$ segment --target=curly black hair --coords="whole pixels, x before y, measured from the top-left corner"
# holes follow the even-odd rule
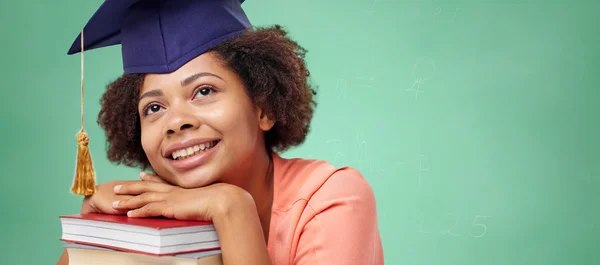
[[[214,52],[224,65],[238,75],[245,85],[247,94],[254,104],[262,108],[275,122],[274,127],[265,133],[265,144],[268,151],[280,152],[303,143],[310,129],[310,125],[316,103],[314,99],[316,92],[308,81],[310,74],[304,59],[307,51],[288,36],[288,32],[278,25],[267,27],[257,27],[249,29],[241,35],[223,42],[208,52]],[[107,86],[107,90],[100,100],[101,107],[97,122],[105,131],[107,139],[107,157],[112,162],[129,166],[138,166],[144,169],[151,166],[142,148],[141,141],[140,121],[138,113],[138,96],[145,74],[124,74]]]

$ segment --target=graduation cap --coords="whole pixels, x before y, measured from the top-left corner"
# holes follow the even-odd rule
[[[251,24],[241,6],[244,0],[105,0],[93,15],[70,47],[68,54],[82,53],[82,125],[77,137],[78,147],[77,166],[72,188],[72,193],[89,196],[95,193],[95,175],[88,149],[89,138],[85,132],[83,124],[83,51],[121,44],[123,69],[125,73],[152,73],[159,74],[173,72],[189,61],[224,41],[243,33]]]

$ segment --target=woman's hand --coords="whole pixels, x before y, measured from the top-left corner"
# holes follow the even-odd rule
[[[96,189],[97,189],[96,193],[90,196],[86,196],[83,201],[81,209],[82,214],[92,213],[96,213],[113,214],[122,215],[126,214],[126,211],[119,210],[112,207],[112,202],[116,200],[125,200],[134,196],[126,195],[118,195],[113,192],[114,186],[121,185],[128,181],[111,181],[97,185]]]
[[[219,183],[195,189],[185,189],[180,187],[167,184],[154,175],[147,174],[143,177],[145,181],[129,182],[122,183],[114,187],[114,194],[121,196],[126,196],[112,202],[112,206],[115,211],[126,212],[129,217],[149,217],[162,216],[175,219],[188,220],[211,221],[216,218],[221,217],[228,214],[232,207],[234,201],[238,202],[242,200],[246,202],[251,201],[253,207],[253,201],[248,193],[239,187],[229,184]],[[240,204],[250,206],[249,202]]]
[[[243,189],[231,184],[219,183],[195,189],[186,189],[161,182],[157,176],[148,174],[142,177],[143,182],[127,182],[115,187],[115,193],[122,196],[132,196],[132,197],[115,201],[113,207],[119,211],[126,211],[129,217],[148,217],[163,216],[169,218],[187,220],[212,221],[217,232],[222,252],[223,264],[257,264],[266,265],[271,264],[268,253],[263,229],[252,196]],[[240,245],[241,240],[245,243]]]
[[[117,200],[126,200],[134,197],[130,195],[119,195],[114,192],[114,186],[121,185],[128,183],[143,182],[140,180],[137,181],[112,181],[100,184],[96,186],[97,191],[94,195],[88,196],[84,198],[81,209],[81,214],[92,213],[98,213],[111,214],[124,215],[128,212],[124,210],[119,210],[112,207],[112,203]],[[160,182],[165,183],[160,178],[149,174],[141,173],[140,177],[143,181],[156,182]]]

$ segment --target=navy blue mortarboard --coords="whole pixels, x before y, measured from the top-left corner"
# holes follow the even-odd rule
[[[238,35],[252,25],[241,7],[244,0],[105,0],[83,29],[85,51],[103,47],[121,44],[124,73],[169,73],[223,41]],[[81,33],[74,42],[67,54],[73,54],[81,52]]]

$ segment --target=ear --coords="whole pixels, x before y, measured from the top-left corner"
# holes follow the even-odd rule
[[[275,122],[274,120],[269,117],[272,115],[270,115],[262,109],[259,109],[258,112],[258,117],[259,125],[260,129],[264,131],[268,131],[274,126]]]

